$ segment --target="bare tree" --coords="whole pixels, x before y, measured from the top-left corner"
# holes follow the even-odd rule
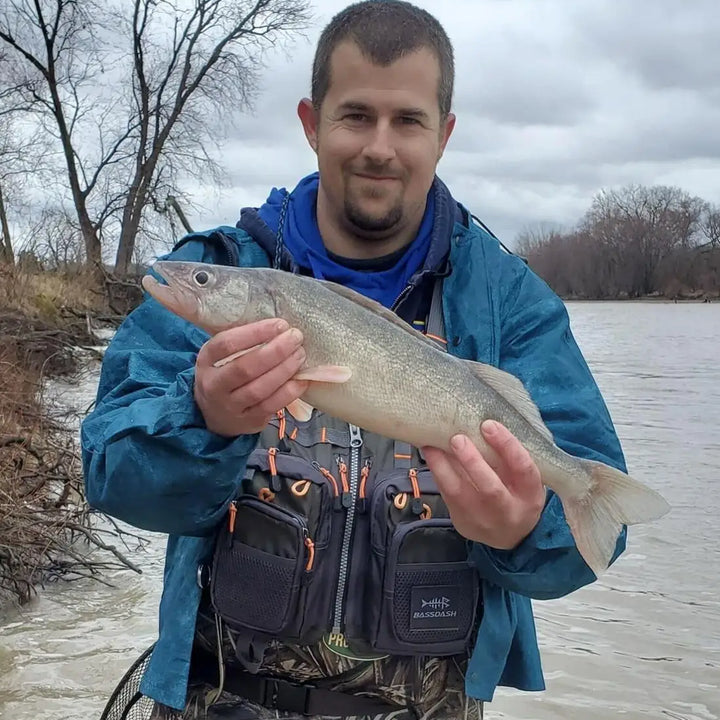
[[[720,206],[708,206],[702,221],[702,230],[704,235],[707,240],[707,244],[712,248],[720,248]]]
[[[0,53],[0,129],[0,262],[14,264],[14,253],[10,227],[10,211],[9,204],[14,200],[12,191],[20,192],[29,167],[37,168],[37,162],[33,165],[30,159],[33,153],[41,144],[38,139],[23,134],[18,127],[17,118],[31,109],[22,96],[25,86],[17,83],[5,53]]]
[[[23,250],[34,258],[42,259],[44,268],[56,270],[76,269],[83,264],[82,240],[76,219],[73,213],[62,207],[49,205],[44,208],[28,227],[27,235],[22,244]]]
[[[712,208],[703,200],[678,188],[661,186],[631,186],[622,189],[603,191],[595,196],[589,209],[573,231],[564,232],[546,225],[524,230],[518,238],[519,248],[528,258],[530,265],[563,297],[600,299],[643,296],[658,293],[673,296],[686,292],[690,294],[714,287],[718,281],[716,269],[710,266],[711,255],[700,259],[698,249],[705,238],[720,245],[720,210]]]
[[[40,118],[55,135],[62,149],[71,193],[88,262],[102,262],[104,237],[117,240],[116,272],[127,273],[147,209],[176,191],[181,174],[216,178],[220,168],[211,159],[210,145],[226,130],[234,112],[247,106],[253,99],[263,52],[304,28],[308,20],[307,0],[135,0],[113,9],[100,0],[4,0],[6,9],[0,15],[0,37],[25,71],[24,81],[27,93],[41,108]]]
[[[583,231],[602,247],[604,253],[617,269],[618,289],[633,297],[650,294],[658,290],[658,272],[662,263],[672,256],[677,249],[690,247],[697,239],[705,202],[676,187],[658,186],[630,186],[619,190],[602,191],[596,195],[581,224]]]

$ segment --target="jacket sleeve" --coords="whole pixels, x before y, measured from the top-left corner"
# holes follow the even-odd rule
[[[81,425],[82,456],[87,499],[91,506],[139,528],[173,534],[200,536],[212,532],[235,494],[245,470],[245,463],[257,440],[255,435],[227,439],[208,431],[193,396],[194,366],[197,353],[207,335],[164,308],[149,296],[126,319],[117,331],[104,356],[95,407]],[[201,243],[191,242],[172,255],[172,259],[201,260],[203,255]]]
[[[521,379],[536,403],[558,446],[570,454],[588,459],[598,460],[625,471],[624,457],[606,405],[571,332],[567,311],[563,303],[537,275],[523,267],[518,273],[511,292],[500,301],[500,367]],[[578,552],[559,498],[553,491],[547,488],[547,500],[541,519],[531,534],[517,547],[511,550],[496,550],[480,544],[473,544],[471,556],[483,577],[506,589],[537,599],[558,598],[597,579]],[[624,527],[618,539],[613,562],[625,548],[626,531]]]

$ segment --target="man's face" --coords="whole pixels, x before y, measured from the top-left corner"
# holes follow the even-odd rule
[[[321,200],[335,221],[356,236],[381,240],[391,238],[413,223],[419,223],[438,163],[454,125],[454,116],[441,122],[438,95],[440,72],[438,61],[431,51],[424,48],[403,57],[387,67],[378,66],[365,58],[356,44],[348,41],[339,44],[331,56],[331,83],[319,112],[315,112],[308,100],[302,101],[298,110],[308,139],[318,156]]]

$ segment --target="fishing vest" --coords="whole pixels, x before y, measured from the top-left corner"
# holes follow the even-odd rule
[[[209,600],[216,617],[231,634],[235,656],[248,670],[257,671],[262,666],[264,651],[273,641],[304,647],[320,643],[341,657],[367,661],[389,656],[468,656],[481,609],[478,574],[468,561],[467,541],[454,529],[446,506],[418,448],[361,429],[316,410],[308,422],[300,422],[284,409],[267,425],[248,461],[238,494],[218,532],[209,578]],[[442,308],[442,280],[436,281],[426,331],[444,350]]]

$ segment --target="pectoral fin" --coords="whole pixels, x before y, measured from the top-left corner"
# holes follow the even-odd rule
[[[324,365],[304,369],[297,373],[293,378],[297,380],[306,380],[318,382],[334,383],[341,384],[346,382],[352,377],[352,369],[346,366]]]

